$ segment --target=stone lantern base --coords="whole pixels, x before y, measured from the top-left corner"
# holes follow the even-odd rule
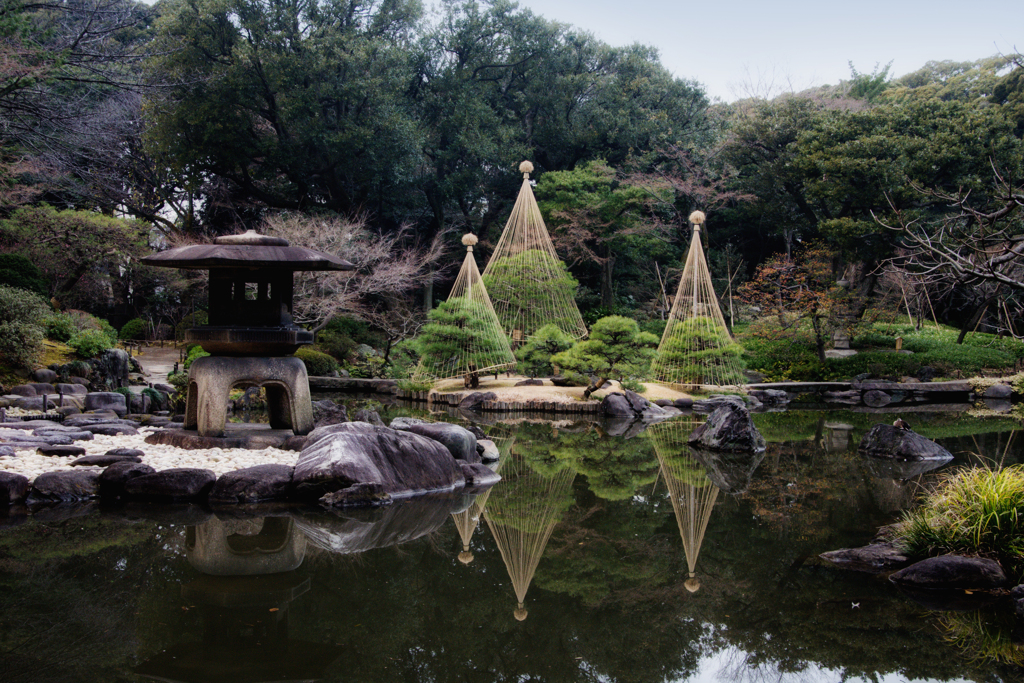
[[[186,430],[198,430],[199,435],[205,437],[224,437],[229,391],[236,386],[262,386],[266,391],[271,429],[289,429],[296,435],[307,435],[313,428],[312,406],[305,364],[297,357],[241,357],[209,356],[196,359],[190,367],[184,426]]]

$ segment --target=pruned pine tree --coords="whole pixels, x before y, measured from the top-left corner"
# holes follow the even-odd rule
[[[557,256],[532,190],[528,174],[533,170],[533,164],[525,160],[520,166],[524,179],[515,205],[504,230],[484,271],[484,275],[488,288],[495,287],[495,309],[503,328],[515,345],[526,340],[547,324],[556,324],[561,330],[574,339],[585,338],[587,331],[575,301],[576,282]]]
[[[515,367],[516,361],[490,300],[473,257],[472,247],[477,241],[474,235],[465,235],[462,242],[467,246],[467,254],[448,300],[430,312],[416,344],[421,359],[414,378],[421,381],[430,379],[437,380],[464,377],[466,386],[474,388],[479,386],[480,374],[495,373]]]
[[[598,377],[584,390],[583,399],[588,398],[612,379],[622,382],[630,380],[637,381],[646,378],[658,339],[652,334],[640,331],[634,320],[620,316],[609,316],[596,321],[588,340],[577,342],[571,349],[551,357],[552,363],[570,371]]]
[[[663,383],[690,386],[710,385],[715,386],[735,385],[743,382],[741,349],[730,335],[713,288],[710,274],[700,240],[700,225],[706,220],[703,212],[694,211],[689,218],[694,225],[693,236],[682,276],[659,348],[651,368],[651,373],[655,380]]]

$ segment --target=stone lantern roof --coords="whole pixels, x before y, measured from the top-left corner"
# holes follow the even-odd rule
[[[147,265],[180,269],[209,271],[209,324],[186,331],[186,341],[198,343],[210,354],[232,356],[283,356],[291,354],[301,346],[313,343],[313,333],[299,327],[292,322],[293,273],[297,271],[337,271],[354,270],[355,266],[346,260],[310,249],[292,246],[283,238],[262,235],[250,230],[244,234],[217,237],[212,244],[189,245],[170,249],[141,259]]]
[[[354,270],[355,266],[346,260],[307,248],[290,246],[288,241],[282,238],[262,235],[250,230],[243,234],[217,237],[212,244],[198,245],[188,245],[171,249],[143,258],[144,264],[153,266],[195,270],[210,270],[224,268],[251,268],[296,271]]]

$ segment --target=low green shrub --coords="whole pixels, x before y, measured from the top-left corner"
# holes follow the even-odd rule
[[[63,343],[67,343],[78,331],[78,330],[72,317],[65,313],[56,313],[45,319],[45,334],[46,338]]]
[[[113,346],[111,341],[107,334],[100,330],[96,329],[88,329],[77,332],[69,341],[68,345],[74,349],[77,355],[83,358],[94,358]]]
[[[135,318],[128,321],[121,329],[118,335],[121,340],[138,340],[146,338],[149,328],[147,321],[141,318]]]
[[[187,355],[182,367],[183,371],[187,371],[195,360],[199,358],[206,357],[212,355],[207,352],[199,345],[195,344],[188,347]]]
[[[364,321],[345,316],[338,316],[331,319],[324,328],[317,333],[317,346],[319,350],[333,356],[339,360],[346,360],[358,345],[366,344],[374,348],[381,348],[386,345],[387,340],[383,334],[373,329]]]
[[[846,358],[827,359],[821,375],[823,381],[838,381],[847,380],[862,374],[868,374],[878,377],[899,377],[914,375],[922,364],[919,358],[913,355],[874,351],[864,351],[854,356]]]
[[[896,343],[896,338],[878,331],[868,330],[853,337],[851,341],[851,348],[858,349],[885,348],[895,349]]]
[[[767,339],[756,337],[746,337],[741,343],[744,352],[742,358],[747,368],[763,374],[767,381],[820,381],[823,369],[812,345],[796,343],[787,339]]]
[[[409,379],[402,379],[397,382],[398,387],[404,391],[416,392],[429,391],[433,386],[433,382],[429,381],[420,381]]]
[[[327,354],[308,347],[304,347],[299,349],[295,352],[294,356],[302,360],[309,376],[329,376],[338,369],[338,364],[336,359]]]
[[[961,470],[948,476],[932,491],[925,496],[920,507],[906,513],[897,527],[897,543],[911,556],[927,556],[945,553],[995,556],[1006,559],[1020,572],[1024,567],[1024,464],[998,469],[979,467]]]

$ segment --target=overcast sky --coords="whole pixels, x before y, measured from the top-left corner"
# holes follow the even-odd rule
[[[775,84],[775,90],[800,90],[814,85],[835,84],[850,77],[849,61],[863,74],[892,61],[891,74],[897,76],[914,71],[932,60],[971,61],[1001,53],[1024,51],[1024,0],[846,0],[785,0],[763,1],[711,0],[700,2],[676,0],[519,0],[519,4],[549,19],[568,23],[590,32],[608,44],[619,46],[638,42],[658,48],[663,64],[677,76],[702,82],[710,96],[728,101],[745,96],[747,84]]]

